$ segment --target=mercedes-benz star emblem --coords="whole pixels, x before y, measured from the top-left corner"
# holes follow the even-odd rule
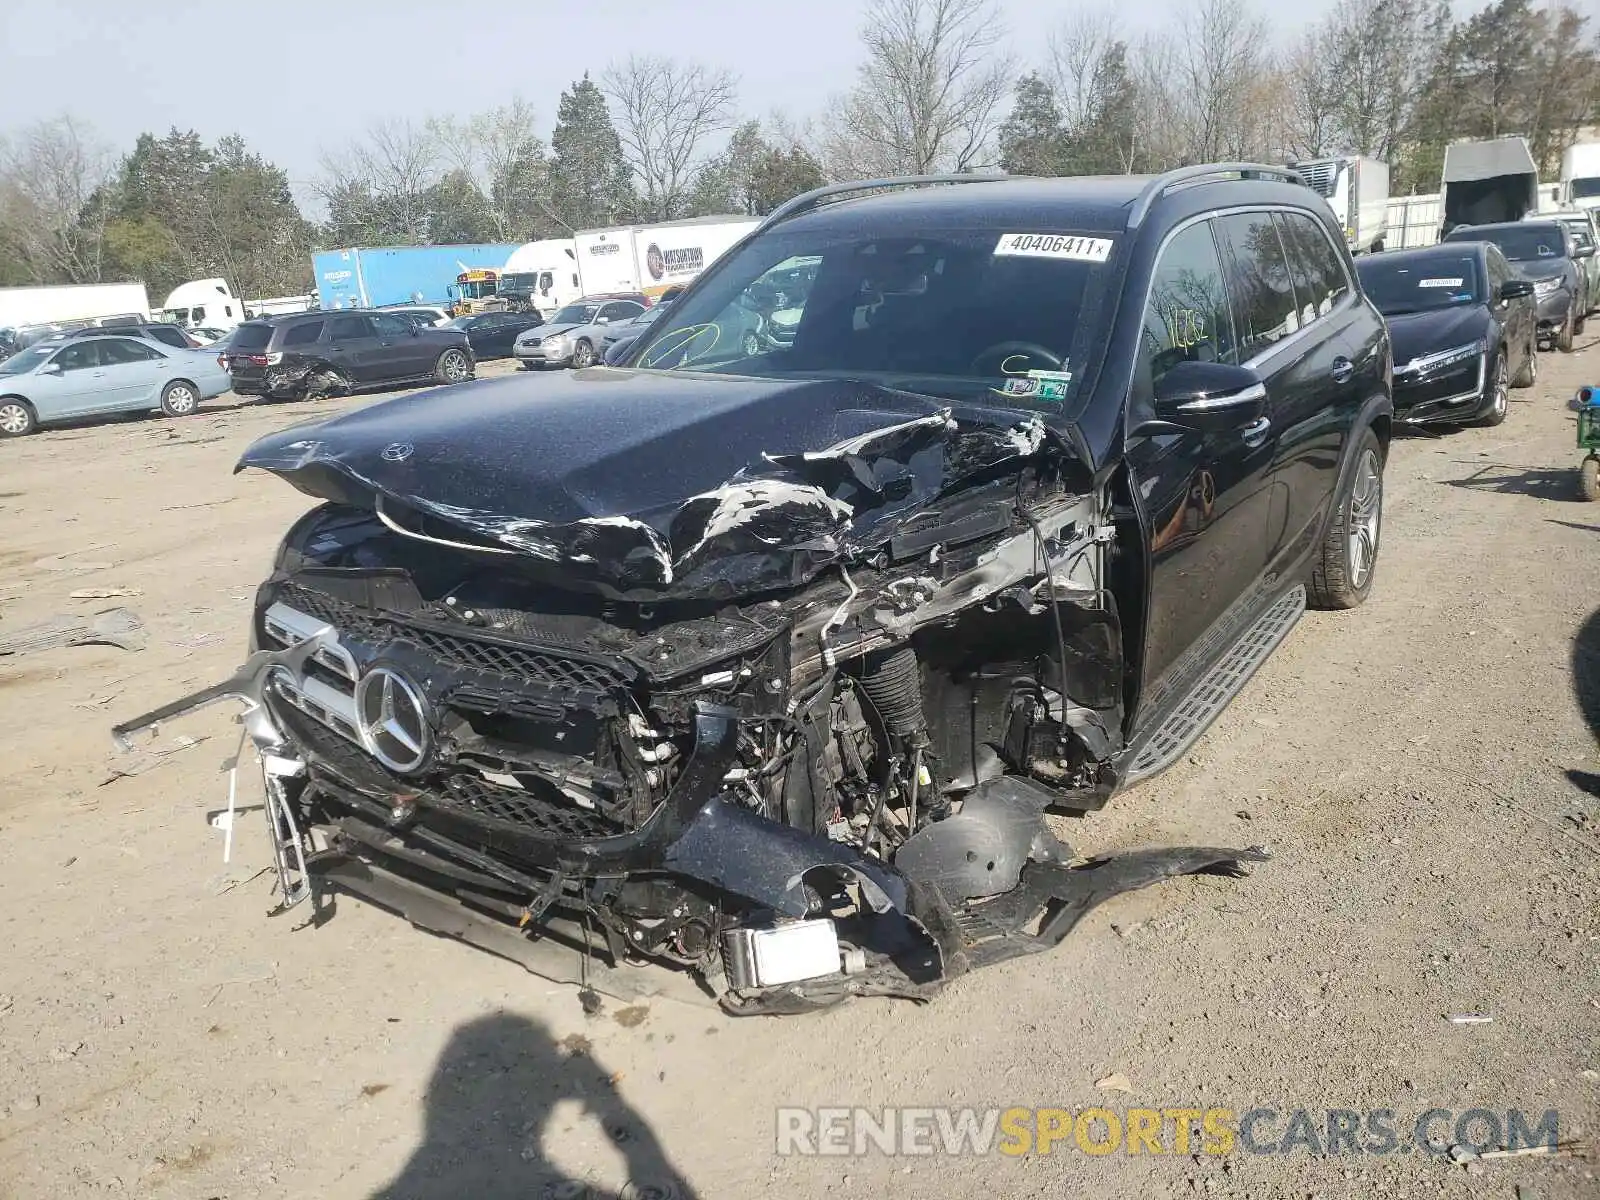
[[[414,446],[409,443],[396,442],[386,446],[381,452],[382,459],[392,462],[402,462],[409,458],[414,452]]]
[[[415,684],[398,672],[386,667],[376,667],[362,676],[355,697],[360,736],[364,747],[380,762],[400,774],[417,770],[427,757],[429,734],[427,702]]]

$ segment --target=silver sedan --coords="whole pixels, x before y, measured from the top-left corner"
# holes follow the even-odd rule
[[[23,436],[44,424],[123,412],[156,410],[173,417],[192,415],[200,403],[228,391],[231,379],[213,351],[178,349],[144,339],[107,336],[43,341],[0,363],[0,438]]]

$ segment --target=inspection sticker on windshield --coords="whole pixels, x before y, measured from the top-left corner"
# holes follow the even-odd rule
[[[1045,257],[1099,263],[1107,262],[1113,246],[1112,239],[1032,233],[1007,233],[1001,235],[994,251],[994,255]]]
[[[1452,288],[1461,287],[1465,282],[1463,278],[1425,278],[1418,281],[1419,288]]]

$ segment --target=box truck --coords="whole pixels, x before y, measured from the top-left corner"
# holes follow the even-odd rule
[[[1540,209],[1537,169],[1525,137],[1509,137],[1490,140],[1455,142],[1446,147],[1442,175],[1443,216],[1441,238],[1459,225],[1479,225],[1518,220]]]
[[[640,226],[623,226],[579,232],[574,239],[582,295],[588,296],[637,291],[655,298],[674,287],[685,285],[761,223],[758,217],[712,216]]]
[[[147,322],[151,315],[146,286],[140,282],[128,283],[0,287],[0,329],[67,322],[86,324],[111,316],[134,317]]]
[[[1561,195],[1565,203],[1573,207],[1600,208],[1600,141],[1574,144],[1563,153],[1561,173]]]
[[[1387,163],[1374,158],[1358,156],[1339,156],[1289,164],[1311,188],[1328,200],[1353,254],[1383,250],[1388,236],[1388,207],[1390,187],[1390,171]]]
[[[451,301],[450,290],[460,274],[473,269],[500,269],[516,244],[465,244],[453,245],[335,249],[313,255],[313,274],[321,309],[366,308],[415,303],[443,306]]]

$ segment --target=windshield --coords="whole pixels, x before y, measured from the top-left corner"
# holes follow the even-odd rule
[[[28,373],[47,361],[60,346],[50,345],[29,348],[0,363],[0,375],[18,375]]]
[[[537,276],[533,273],[513,273],[502,276],[500,283],[500,292],[517,291],[523,292],[533,290],[536,286]]]
[[[721,372],[760,377],[847,377],[950,399],[1017,403],[1032,400],[1057,410],[1074,400],[1111,305],[1106,302],[1113,239],[1053,232],[960,229],[904,237],[845,232],[775,232],[754,240],[718,266],[649,330],[629,362],[641,368]]]
[[[1574,199],[1600,196],[1600,177],[1572,179],[1570,183],[1571,197]]]
[[[1471,254],[1450,255],[1435,254],[1419,259],[1395,259],[1387,255],[1358,256],[1356,263],[1364,290],[1386,317],[1479,302],[1480,293],[1477,258]]]
[[[550,319],[550,324],[587,324],[592,322],[598,314],[601,305],[595,304],[572,304],[559,309]]]
[[[1565,257],[1564,241],[1559,227],[1551,225],[1524,226],[1474,230],[1469,227],[1453,233],[1448,240],[1477,240],[1491,242],[1500,248],[1507,259],[1517,262],[1525,262]]]

